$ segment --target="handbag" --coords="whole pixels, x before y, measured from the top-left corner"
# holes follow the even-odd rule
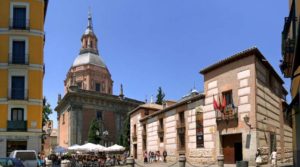
[[[257,156],[256,159],[256,163],[262,163],[262,159],[261,156]]]

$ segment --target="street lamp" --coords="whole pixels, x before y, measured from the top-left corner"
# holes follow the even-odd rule
[[[249,126],[250,129],[252,129],[250,122],[249,124],[250,119],[248,115],[247,115],[243,117],[244,121],[247,126]]]
[[[104,133],[102,133],[105,147],[107,147],[107,144],[106,139],[109,134],[110,133],[106,130],[104,131],[102,132]]]

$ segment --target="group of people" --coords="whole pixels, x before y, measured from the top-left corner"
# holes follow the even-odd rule
[[[127,154],[124,153],[123,155],[118,154],[116,155],[95,154],[76,154],[68,155],[58,156],[54,154],[48,155],[50,156],[45,157],[46,160],[51,160],[52,162],[52,167],[59,167],[63,162],[63,160],[68,160],[70,165],[70,166],[83,167],[98,167],[111,166],[124,164],[126,162]],[[42,164],[39,166],[44,166],[45,164],[46,163]]]
[[[150,152],[145,151],[144,154],[144,163],[147,163],[160,162],[158,161],[162,162],[166,162],[167,152],[165,149],[162,154],[162,156],[160,152],[161,151],[152,152],[154,151],[148,151]]]
[[[269,158],[269,159],[271,162],[272,167],[276,167],[277,165],[277,151],[278,150],[274,149],[271,154]],[[258,148],[256,154],[255,163],[256,161],[256,166],[260,166],[262,163],[262,157],[261,150],[262,149]]]

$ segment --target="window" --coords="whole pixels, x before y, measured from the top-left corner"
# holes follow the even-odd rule
[[[16,99],[20,100],[25,98],[25,77],[23,76],[12,76],[11,85],[11,97],[12,99]]]
[[[11,121],[20,121],[24,120],[24,109],[22,108],[12,108],[11,111]]]
[[[143,139],[143,150],[147,150],[147,148],[146,139]]]
[[[101,88],[100,83],[96,83],[95,86],[95,90],[99,92],[100,92],[101,89],[99,88]]]
[[[272,132],[270,132],[270,153],[272,153],[276,148],[276,133]]]
[[[164,128],[164,126],[163,119],[159,119],[159,125],[161,130],[165,129]],[[163,142],[164,140],[164,133],[161,133],[159,136],[160,142]]]
[[[101,111],[97,111],[97,118],[98,120],[102,120],[102,112]]]
[[[231,107],[232,105],[232,90],[224,92],[223,91],[223,95],[225,98],[226,102],[226,106],[227,106]],[[223,100],[222,98],[221,103]]]
[[[184,123],[185,122],[184,117],[184,112],[180,112],[179,115],[179,119],[181,123]]]
[[[203,128],[203,113],[201,112],[197,112],[196,117],[196,140],[197,148],[205,147],[204,146],[204,135],[203,131],[204,133]]]
[[[179,150],[184,150],[185,148],[185,134],[180,134],[179,137]]]
[[[13,9],[13,21],[12,19],[13,24],[12,25],[14,29],[25,29],[27,28],[26,21],[27,23],[26,16],[26,7],[24,6],[14,6]]]
[[[12,46],[12,63],[15,64],[25,64],[25,41],[13,41]]]
[[[145,115],[149,115],[149,110],[147,109],[145,109],[145,113],[144,111]]]
[[[159,119],[160,128],[163,129],[164,127],[163,119]]]
[[[65,124],[65,114],[62,114],[62,124]]]
[[[77,82],[77,85],[79,89],[82,89],[82,82]]]

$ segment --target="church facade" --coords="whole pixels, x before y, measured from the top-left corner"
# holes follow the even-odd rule
[[[82,46],[79,55],[77,56],[68,72],[64,82],[65,94],[63,98],[59,95],[57,107],[55,109],[58,115],[58,145],[66,147],[76,144],[83,144],[88,141],[88,135],[91,122],[96,119],[100,123],[97,135],[101,138],[102,144],[107,146],[114,143],[118,140],[123,129],[123,123],[127,113],[142,103],[142,102],[132,99],[124,97],[122,85],[121,86],[121,90],[119,95],[113,95],[113,81],[110,73],[99,53],[97,46],[98,40],[93,30],[91,15],[89,13],[88,21],[88,25],[81,39]]]

